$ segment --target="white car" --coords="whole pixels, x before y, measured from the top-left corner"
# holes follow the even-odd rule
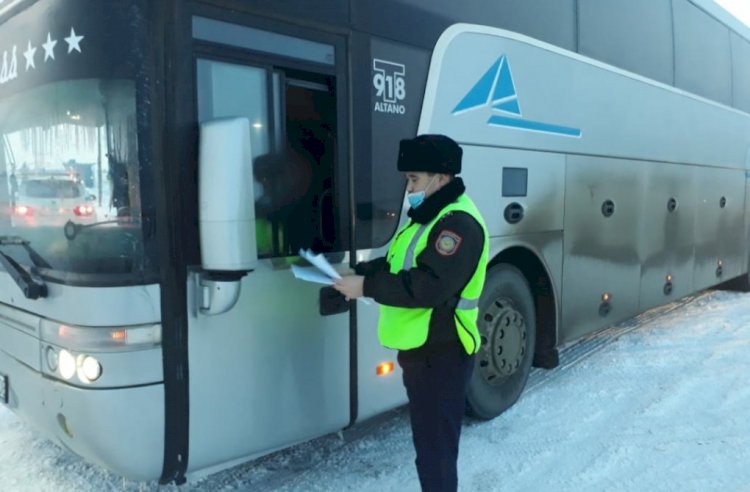
[[[83,183],[73,177],[66,175],[30,175],[20,181],[14,211],[14,224],[19,225],[37,226],[42,225],[63,225],[69,220],[80,223],[90,223],[96,221],[96,213],[93,203],[87,195]]]

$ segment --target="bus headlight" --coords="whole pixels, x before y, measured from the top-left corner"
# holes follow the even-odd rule
[[[58,366],[58,355],[54,348],[49,345],[46,349],[46,359],[47,365],[50,371],[55,372]]]
[[[95,357],[87,355],[79,355],[77,363],[77,375],[80,380],[85,383],[89,383],[97,380],[102,375],[102,369],[101,365]]]
[[[76,373],[77,366],[75,358],[68,350],[62,349],[59,354],[58,359],[58,365],[59,371],[62,377],[66,380],[70,380]]]

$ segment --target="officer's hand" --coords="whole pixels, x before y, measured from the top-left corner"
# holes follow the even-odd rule
[[[346,297],[348,299],[355,299],[363,296],[363,290],[364,276],[354,275],[352,276],[346,276],[335,281],[333,287]]]
[[[354,269],[347,267],[342,266],[338,267],[335,267],[335,269],[342,277],[345,276],[350,276],[355,274],[355,273]]]

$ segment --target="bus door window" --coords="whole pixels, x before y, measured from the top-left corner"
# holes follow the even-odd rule
[[[285,127],[288,147],[295,158],[302,159],[305,170],[300,176],[299,182],[305,187],[294,191],[299,197],[288,220],[288,251],[293,254],[301,248],[310,248],[318,252],[328,252],[333,250],[336,242],[333,194],[333,177],[335,158],[336,107],[333,81],[330,77],[322,83],[291,79],[287,80],[285,94]]]
[[[256,67],[199,59],[197,64],[198,86],[198,115],[200,121],[222,117],[247,117],[251,124],[251,148],[253,163],[257,250],[260,258],[291,256],[296,255],[300,248],[310,248],[317,252],[329,252],[344,247],[339,242],[336,227],[338,219],[334,188],[336,116],[335,77],[309,72]]]
[[[226,63],[202,59],[197,60],[198,103],[199,122],[222,117],[246,117],[250,122],[251,130],[251,153],[254,160],[255,179],[254,183],[258,246],[258,256],[270,256],[273,250],[270,240],[270,235],[266,230],[264,218],[270,205],[270,190],[258,172],[258,161],[268,160],[272,130],[269,116],[268,71],[264,68]]]
[[[196,16],[193,20],[193,36],[201,45],[201,49],[214,56],[238,61],[236,65],[198,59],[198,104],[200,121],[218,117],[247,116],[250,110],[256,117],[263,113],[263,123],[250,119],[252,130],[264,135],[266,141],[261,151],[252,140],[257,251],[260,258],[295,256],[300,248],[311,248],[318,252],[342,252],[348,247],[347,218],[348,203],[344,198],[348,185],[345,170],[337,164],[336,147],[343,143],[336,140],[337,126],[337,97],[341,97],[335,86],[342,83],[332,74],[344,72],[336,68],[336,48],[330,41],[314,40]],[[229,90],[215,90],[210,87],[217,84],[216,76],[233,78],[229,71],[219,74],[213,67],[232,66],[238,79],[221,81]],[[239,73],[252,70],[263,76],[265,82],[252,84]],[[233,54],[227,54],[221,46],[233,46]],[[254,98],[252,109],[245,103]]]
[[[336,225],[338,220],[337,208],[334,204],[334,187],[336,116],[335,78],[306,72],[276,70],[272,77],[274,145],[270,152],[254,159],[253,167],[256,183],[256,234],[259,257],[295,256],[301,248],[309,248],[317,252],[329,252],[343,247],[337,241]]]
[[[302,248],[326,253],[340,246],[336,244],[336,208],[333,204],[333,176],[335,160],[336,102],[333,78],[306,72],[276,70],[273,75],[274,121],[278,122],[274,128],[274,151],[254,159],[253,168],[262,198],[256,197],[255,214],[259,256],[293,256]]]

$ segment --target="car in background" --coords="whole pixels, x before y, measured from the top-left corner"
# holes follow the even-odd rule
[[[79,223],[91,223],[96,221],[96,211],[92,197],[87,194],[84,184],[74,175],[63,173],[56,174],[31,174],[23,176],[19,183],[13,214],[13,221],[15,225],[37,226],[63,226],[68,220]]]

